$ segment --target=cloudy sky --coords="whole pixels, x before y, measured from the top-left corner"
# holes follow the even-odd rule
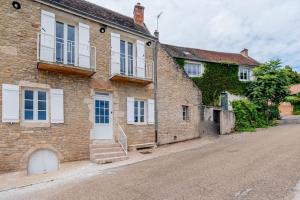
[[[231,52],[239,52],[244,48],[248,48],[250,56],[262,62],[272,59],[278,58],[282,60],[283,64],[292,66],[296,70],[300,72],[300,0],[253,0],[249,1],[239,0],[167,0],[140,0],[141,4],[145,7],[145,22],[152,33],[156,28],[156,16],[161,12],[163,12],[159,22],[160,41],[164,43],[211,50]],[[138,0],[89,0],[89,1],[118,12],[128,16],[132,16],[133,8]]]

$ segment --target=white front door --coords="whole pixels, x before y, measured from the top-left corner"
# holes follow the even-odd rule
[[[111,94],[107,93],[97,93],[95,94],[94,103],[94,139],[113,139],[113,135],[112,108],[112,101]]]

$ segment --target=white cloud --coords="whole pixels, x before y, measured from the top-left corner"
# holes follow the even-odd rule
[[[140,0],[141,4],[145,6],[145,22],[152,33],[156,28],[156,15],[162,11],[164,11],[159,23],[160,38],[161,42],[165,43],[219,51],[238,52],[244,48],[248,48],[251,56],[256,59],[262,62],[275,58],[280,58],[284,64],[300,69],[300,0],[253,0],[249,1],[233,0],[184,0],[171,0],[167,1],[157,0]],[[88,0],[94,3],[132,17],[133,8],[137,0]]]

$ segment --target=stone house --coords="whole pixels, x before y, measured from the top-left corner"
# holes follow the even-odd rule
[[[183,65],[185,71],[189,77],[201,77],[205,70],[205,65],[209,63],[228,63],[238,65],[238,74],[235,74],[241,82],[249,81],[254,80],[253,70],[256,66],[260,65],[260,63],[248,55],[248,49],[244,49],[239,53],[235,53],[219,52],[200,49],[183,47],[175,46],[174,45],[162,44],[162,47],[167,51],[169,55],[175,59],[184,59],[184,67]],[[240,99],[240,96],[235,95],[231,94],[226,90],[224,94],[226,100],[225,104],[228,110],[232,110],[231,102],[234,100]],[[221,107],[221,101],[220,104]]]
[[[23,0],[21,1],[8,1],[0,5],[0,27],[2,31],[0,35],[0,65],[1,69],[0,78],[0,119],[0,172],[20,170],[26,170],[30,174],[41,173],[56,170],[61,162],[89,159],[97,163],[110,162],[127,158],[127,149],[135,149],[139,147],[155,145],[155,110],[154,77],[155,73],[154,54],[156,38],[151,35],[144,23],[144,9],[139,3],[135,6],[133,19],[91,3],[81,0]]]
[[[165,50],[164,45],[159,44],[158,47],[158,57],[157,80],[157,96],[156,100],[157,106],[157,125],[158,135],[157,142],[159,145],[192,139],[201,137],[203,130],[202,122],[200,118],[201,114],[202,97],[201,92],[199,89],[182,69],[176,63],[171,55]]]

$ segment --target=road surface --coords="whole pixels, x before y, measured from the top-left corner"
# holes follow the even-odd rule
[[[87,200],[224,200],[287,200],[293,198],[293,190],[300,178],[300,125],[284,125],[262,130],[255,133],[236,134],[227,136],[223,136],[218,139],[216,143],[207,145],[201,148],[186,151],[165,156],[109,171],[101,175],[95,176],[82,181],[77,182],[65,183],[64,185],[36,190],[32,189],[24,189],[24,191],[16,191],[14,195],[7,199],[34,199],[39,200],[43,199],[70,200],[80,199]]]

